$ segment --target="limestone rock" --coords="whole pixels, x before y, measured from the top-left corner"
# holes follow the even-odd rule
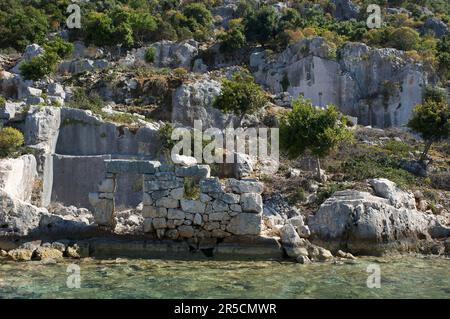
[[[430,17],[428,18],[427,18],[423,25],[420,29],[420,33],[423,35],[430,33],[434,34],[434,36],[438,38],[442,38],[448,31],[448,27],[446,23],[435,17]]]
[[[361,43],[347,43],[339,51],[337,60],[330,56],[330,49],[324,39],[317,37],[309,39],[304,39],[289,46],[275,58],[269,57],[262,59],[253,59],[256,65],[252,68],[257,82],[265,86],[274,94],[286,91],[295,99],[301,94],[306,98],[310,99],[314,105],[325,106],[331,104],[337,105],[344,114],[359,118],[357,123],[379,127],[401,126],[407,123],[412,113],[413,107],[422,101],[423,87],[428,81],[422,65],[411,62],[404,52],[390,48],[373,49]],[[288,83],[287,87],[281,84]]]
[[[31,260],[33,253],[33,251],[28,249],[18,248],[20,249],[14,249],[9,251],[8,253],[8,257],[13,260],[16,261],[27,261]]]
[[[261,231],[262,221],[260,214],[244,213],[240,213],[231,219],[230,223],[228,225],[226,230],[231,233],[237,235],[259,235]]]
[[[35,157],[32,155],[23,155],[17,158],[0,159],[0,188],[12,196],[18,199],[29,202],[30,201],[35,179],[37,176],[37,165]]]
[[[335,6],[335,10],[333,12],[333,17],[339,20],[342,20],[357,19],[359,14],[360,9],[358,5],[356,5],[350,0],[332,0]]]
[[[261,195],[253,193],[245,193],[241,195],[240,201],[242,208],[243,212],[258,213],[262,213],[263,209],[262,199]]]
[[[63,252],[57,249],[49,247],[38,247],[35,251],[35,257],[33,257],[37,260],[42,260],[55,259],[53,260],[61,259],[63,256]]]
[[[201,120],[204,129],[212,127],[221,129],[225,127],[225,124],[237,117],[230,115],[225,115],[218,109],[213,107],[213,100],[220,94],[221,86],[220,82],[216,81],[205,76],[203,78],[191,83],[185,83],[176,89],[172,98],[172,122],[186,125],[193,126],[195,120]]]
[[[405,192],[398,188],[394,182],[388,180],[388,179],[381,178],[379,179],[373,179],[369,180],[370,185],[374,188],[375,194],[380,197],[388,199],[391,205],[397,208],[401,208],[404,207],[410,209],[416,209],[415,203],[415,199],[413,194]]]
[[[37,227],[39,223],[41,216],[48,211],[44,208],[40,208],[13,197],[6,192],[0,189],[0,224],[2,227],[0,230],[0,236],[9,235],[13,235],[24,236]]]
[[[344,244],[351,252],[363,252],[372,254],[377,251],[384,251],[388,249],[394,249],[402,244],[413,245],[419,239],[430,239],[430,237],[445,237],[450,235],[450,228],[442,226],[435,216],[427,215],[412,209],[396,208],[390,204],[388,199],[374,196],[368,193],[351,190],[337,191],[333,196],[325,201],[320,207],[317,213],[309,218],[309,227],[315,240],[332,247],[339,247]]]

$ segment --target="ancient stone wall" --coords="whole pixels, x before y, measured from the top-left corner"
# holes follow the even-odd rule
[[[159,238],[177,239],[182,238],[224,238],[233,235],[259,235],[261,230],[262,212],[263,208],[261,194],[264,186],[256,180],[244,180],[228,179],[221,181],[216,177],[210,177],[210,167],[206,165],[196,165],[190,166],[168,165],[153,161],[111,160],[106,160],[106,177],[99,186],[98,192],[89,194],[90,200],[94,208],[94,215],[97,223],[103,226],[114,227],[114,218],[115,200],[114,195],[118,175],[122,173],[143,174],[143,205],[142,214],[145,219],[143,231],[154,235]]]

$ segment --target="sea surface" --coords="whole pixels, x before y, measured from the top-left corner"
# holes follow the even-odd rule
[[[290,262],[266,261],[194,261],[125,259],[105,260],[86,259],[80,260],[66,260],[56,263],[34,261],[28,262],[13,262],[0,259],[0,298],[450,298],[450,259],[446,258],[401,256],[394,258],[359,258],[355,261],[340,263],[317,263],[305,265]]]

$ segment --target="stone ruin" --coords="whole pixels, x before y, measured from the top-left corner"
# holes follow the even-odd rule
[[[210,177],[210,165],[182,166],[181,165],[163,164],[157,161],[129,160],[105,160],[106,174],[104,179],[98,186],[98,192],[89,194],[89,200],[94,209],[94,216],[96,223],[100,226],[115,229],[115,196],[118,174],[131,173],[142,175],[143,203],[142,213],[144,220],[143,231],[160,239],[165,238],[171,239],[186,238],[223,238],[235,235],[259,235],[261,231],[263,204],[261,194],[263,190],[263,183],[250,179],[245,180],[227,179],[221,182],[217,177]]]

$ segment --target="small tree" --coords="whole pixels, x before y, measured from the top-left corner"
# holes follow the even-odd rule
[[[24,137],[22,133],[18,130],[14,128],[10,127],[4,127],[0,132],[0,156],[5,157],[13,155],[24,142]]]
[[[246,42],[245,36],[241,26],[234,26],[225,32],[219,35],[218,37],[220,45],[220,51],[224,53],[231,53],[245,46]]]
[[[271,6],[263,5],[258,11],[254,12],[252,11],[245,19],[245,31],[248,41],[256,41],[262,44],[266,43],[270,39],[274,38],[279,31],[279,16],[275,9]]]
[[[250,114],[259,110],[265,106],[267,102],[267,99],[261,87],[255,83],[253,77],[249,74],[245,72],[240,72],[235,74],[231,80],[224,80],[222,84],[222,89],[220,95],[214,100],[214,106],[225,112],[237,114],[240,118],[238,123],[241,124],[243,118],[246,114]]]
[[[300,98],[293,103],[293,110],[289,112],[282,114],[280,118],[280,147],[286,151],[289,157],[296,158],[308,150],[316,157],[317,168],[317,176],[320,181],[322,179],[320,163],[320,158],[325,156],[342,142],[352,138],[352,134],[346,125],[346,118],[337,110],[335,106],[330,105],[323,109],[318,107],[313,106],[309,100],[304,101]]]
[[[416,106],[413,111],[413,114],[407,125],[410,128],[414,131],[420,133],[425,142],[425,147],[420,158],[421,163],[425,160],[432,144],[432,143],[450,137],[450,109],[446,100],[437,100],[427,99],[424,103]]]

